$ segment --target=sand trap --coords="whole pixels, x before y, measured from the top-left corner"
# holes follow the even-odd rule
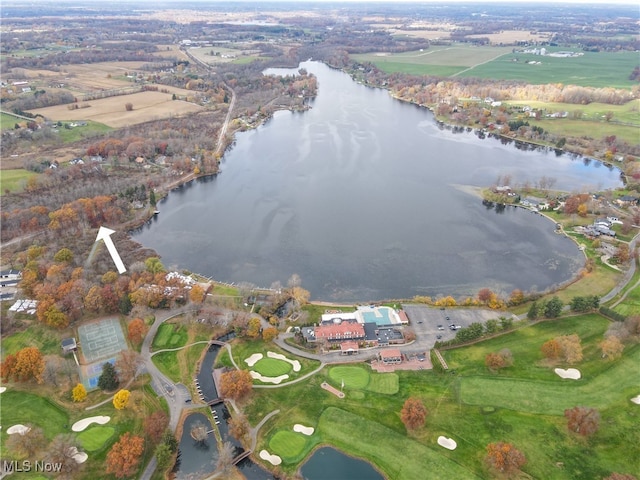
[[[566,369],[556,368],[554,371],[557,375],[564,379],[572,379],[576,380],[581,378],[581,374],[579,370],[572,368]]]
[[[457,448],[457,444],[453,439],[442,436],[439,436],[437,440],[438,445],[450,450],[454,450]]]
[[[264,376],[259,373],[254,371],[250,371],[250,375],[251,375],[253,379],[257,379],[263,382],[268,383],[278,384],[290,377],[286,374],[276,377],[268,377]]]
[[[70,452],[73,459],[79,464],[86,462],[88,458],[88,454],[84,452],[78,452],[77,448],[76,447],[72,447]]]
[[[300,362],[297,360],[291,360],[285,356],[284,355],[269,351],[266,355],[270,358],[282,360],[287,362],[291,364],[293,368],[294,372],[299,372],[301,368]]]
[[[3,386],[1,387],[0,388],[0,393],[4,393],[2,392],[6,391],[7,388]]]
[[[28,432],[29,432],[31,428],[27,426],[21,424],[17,424],[10,427],[6,430],[7,434],[14,434],[19,433],[17,434],[23,435]]]
[[[637,396],[630,399],[632,403],[639,404],[640,406],[640,395],[637,395]]]
[[[93,423],[97,423],[102,425],[107,423],[111,420],[109,416],[96,416],[92,417],[89,417],[81,420],[73,424],[72,431],[76,432],[80,432],[84,430]]]
[[[251,356],[244,360],[248,365],[250,367],[254,366],[257,362],[263,358],[263,354],[259,353],[255,353],[251,355]]]
[[[295,424],[293,427],[293,431],[299,433],[301,433],[308,436],[312,435],[314,432],[314,428],[312,427],[307,427],[303,425],[299,424]]]
[[[280,457],[276,455],[273,455],[269,454],[269,452],[265,450],[261,450],[259,454],[260,458],[264,460],[268,461],[273,465],[280,465],[282,461]]]

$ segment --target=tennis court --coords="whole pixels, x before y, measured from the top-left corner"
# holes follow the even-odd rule
[[[82,382],[88,391],[97,388],[100,375],[102,374],[104,363],[110,363],[115,366],[116,358],[110,358],[110,359],[97,362],[91,364],[86,366],[82,366],[80,369],[81,378]]]
[[[115,357],[117,353],[128,348],[118,318],[109,318],[98,322],[79,326],[78,331],[79,345],[85,360],[84,363],[91,364],[100,360]]]

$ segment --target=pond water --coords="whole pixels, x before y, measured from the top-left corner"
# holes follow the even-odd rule
[[[166,266],[195,271],[226,282],[249,282],[268,288],[275,280],[284,283],[296,272],[313,299],[331,301],[364,301],[427,295],[475,295],[483,286],[505,294],[516,288],[541,291],[571,279],[585,263],[583,255],[572,241],[554,233],[554,223],[521,209],[487,210],[478,198],[459,185],[485,187],[492,185],[499,176],[510,175],[512,185],[538,181],[543,176],[555,178],[555,188],[566,190],[597,190],[621,186],[619,172],[597,162],[504,142],[491,138],[481,139],[472,132],[442,128],[428,110],[392,99],[386,91],[358,85],[347,75],[316,62],[306,62],[301,65],[319,78],[319,93],[308,112],[278,112],[264,126],[238,135],[234,147],[224,156],[220,175],[191,183],[171,193],[159,206],[161,214],[133,235],[135,239],[159,252]],[[293,70],[276,70],[279,75]]]
[[[349,456],[332,447],[323,447],[316,450],[310,458],[305,462],[301,468],[301,474],[307,480],[384,480],[384,477],[367,462]]]
[[[192,426],[198,422],[202,422],[209,431],[213,429],[209,420],[204,414],[198,413],[193,413],[186,417],[183,426],[183,430],[179,445],[179,451],[178,462],[174,468],[177,480],[190,480],[196,478],[201,478],[205,475],[211,473],[215,470],[215,465],[218,457],[217,442],[212,432],[209,438],[204,442],[197,442],[192,438],[190,433]]]

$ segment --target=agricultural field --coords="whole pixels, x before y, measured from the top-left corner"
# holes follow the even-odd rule
[[[561,58],[520,53],[512,53],[513,47],[478,47],[466,45],[454,45],[452,46],[434,46],[427,50],[396,54],[378,53],[352,55],[353,59],[362,62],[372,62],[383,71],[406,73],[418,75],[437,75],[526,81],[531,84],[560,83],[596,87],[631,88],[635,83],[628,78],[637,60],[637,54],[633,52],[585,52],[581,57]],[[540,62],[540,64],[527,64],[528,61]],[[549,47],[550,52],[555,50]]]
[[[67,104],[37,109],[30,111],[35,115],[41,115],[48,119],[56,121],[70,121],[89,120],[101,123],[113,128],[118,128],[164,118],[203,111],[203,107],[182,100],[172,100],[172,93],[146,91],[128,95],[124,95],[94,100],[86,102],[89,107],[70,110]],[[134,106],[132,111],[126,111],[125,106],[128,102]]]
[[[353,59],[362,62],[369,62],[373,63],[382,70],[389,73],[396,72],[419,75],[453,76],[482,63],[489,62],[500,56],[510,53],[512,49],[508,47],[474,47],[463,45],[453,46],[434,46],[427,50],[401,53],[397,54],[377,53],[352,55]]]
[[[207,47],[189,48],[189,53],[199,60],[207,64],[213,65],[219,63],[249,63],[259,58],[257,55],[258,51],[247,49],[237,49],[225,47],[213,46],[211,47]]]
[[[373,388],[373,379],[389,374],[373,374],[366,365],[330,366],[303,382],[278,389],[255,390],[246,411],[252,424],[277,407],[281,411],[261,429],[258,447],[282,456],[284,472],[292,471],[317,445],[331,444],[351,455],[371,460],[390,479],[418,479],[427,459],[434,478],[487,478],[489,474],[483,461],[486,444],[497,441],[509,441],[524,453],[528,461],[522,470],[531,478],[562,479],[585,479],[602,478],[614,471],[637,474],[638,470],[628,460],[640,457],[640,434],[634,426],[639,407],[628,400],[640,392],[640,375],[635,367],[640,360],[640,345],[628,343],[621,359],[614,361],[603,360],[598,346],[610,322],[596,313],[537,323],[475,345],[442,352],[454,373],[397,371],[397,390]],[[568,367],[565,363],[551,364],[543,360],[539,345],[548,339],[572,333],[580,335],[585,359],[574,366],[584,374],[579,381],[563,380],[552,371],[555,366]],[[602,418],[599,431],[587,440],[567,430],[563,410],[577,405],[597,407]],[[408,436],[398,414],[409,395],[420,398],[429,411],[425,427]],[[513,353],[514,365],[492,374],[484,365],[485,354],[507,348]],[[453,438],[459,446],[453,451],[442,449],[435,441],[441,435]],[[324,380],[339,389],[344,385],[345,398],[341,399],[319,387]],[[303,436],[292,431],[294,423],[315,427],[312,436]],[[403,462],[397,462],[398,451],[403,452]]]
[[[25,120],[14,116],[8,113],[0,112],[0,130],[14,129],[16,123],[20,123],[25,121]]]

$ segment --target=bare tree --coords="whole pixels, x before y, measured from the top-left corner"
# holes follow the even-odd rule
[[[119,353],[115,364],[119,377],[122,382],[126,382],[137,377],[139,369],[143,364],[143,361],[140,354],[133,350],[124,350]]]
[[[208,434],[206,426],[201,421],[197,421],[191,426],[190,433],[191,437],[198,443],[203,443],[207,440]]]
[[[216,470],[221,473],[224,478],[228,474],[233,466],[234,452],[234,448],[231,442],[224,442],[221,446],[218,452],[218,459],[216,465]]]
[[[58,387],[58,375],[60,371],[60,363],[58,358],[55,357],[51,357],[46,360],[43,376],[43,380],[48,384]]]
[[[83,465],[76,460],[75,456],[79,451],[73,437],[69,435],[62,434],[55,437],[47,449],[48,453],[47,460],[52,463],[60,465],[61,470],[56,478],[63,479],[71,479],[79,472]]]

